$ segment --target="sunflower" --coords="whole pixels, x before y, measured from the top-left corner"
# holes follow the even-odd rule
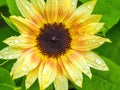
[[[16,27],[17,27],[20,34],[19,36],[14,36],[10,37],[3,41],[3,42],[7,44],[8,46],[1,50],[0,53],[0,58],[5,59],[17,59],[17,60],[14,64],[11,70],[11,76],[15,79],[19,78],[25,75],[26,75],[26,77],[25,84],[27,89],[38,79],[40,90],[44,90],[45,89],[53,82],[56,90],[67,90],[68,88],[68,79],[80,87],[82,87],[83,78],[82,73],[86,74],[90,79],[92,76],[90,69],[90,67],[100,70],[104,70],[102,71],[108,70],[108,68],[104,61],[97,54],[92,51],[91,50],[96,48],[100,46],[105,42],[109,42],[111,41],[107,38],[102,37],[97,35],[97,34],[101,29],[105,23],[99,22],[102,16],[103,15],[97,15],[95,14],[91,15],[92,12],[96,3],[96,0],[89,1],[78,7],[77,6],[77,0],[29,0],[31,1],[25,0],[16,0],[16,4],[17,4],[19,10],[23,16],[24,17],[18,16],[10,16],[10,19]]]

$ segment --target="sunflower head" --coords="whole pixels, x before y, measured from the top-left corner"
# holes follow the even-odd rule
[[[2,42],[6,43],[8,45],[7,47],[0,51],[0,58],[5,59],[17,59],[17,60],[14,64],[11,70],[11,76],[15,79],[23,76],[26,75],[26,79],[25,82],[26,88],[28,88],[38,79],[40,90],[44,90],[45,89],[53,82],[56,90],[68,90],[68,79],[80,87],[82,87],[83,78],[82,73],[86,74],[90,79],[92,76],[92,74],[90,70],[90,67],[100,70],[108,70],[108,68],[104,61],[97,54],[92,51],[91,50],[96,48],[100,46],[105,42],[109,42],[111,41],[107,38],[101,37],[96,34],[101,30],[104,24],[105,23],[99,22],[102,16],[103,15],[93,14],[91,15],[97,0],[93,0],[85,3],[80,6],[77,7],[77,1],[79,0],[29,0],[31,1],[25,0],[16,0],[16,3],[18,8],[23,16],[24,17],[18,16],[10,16],[10,19],[16,27],[17,27],[20,34],[19,36],[12,36]]]
[[[61,23],[59,24],[55,23],[51,25],[49,24],[46,25],[45,23],[44,28],[39,29],[41,30],[41,32],[37,38],[37,42],[38,42],[37,46],[38,46],[42,54],[48,56],[48,57],[52,57],[56,58],[62,55],[62,54],[66,53],[66,51],[70,48],[71,38],[69,31],[70,30],[64,27],[66,26]]]

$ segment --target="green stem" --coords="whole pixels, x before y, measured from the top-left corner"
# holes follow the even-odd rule
[[[6,60],[6,61],[0,64],[0,66],[2,66],[10,60]]]

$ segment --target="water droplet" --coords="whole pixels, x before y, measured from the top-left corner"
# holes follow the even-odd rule
[[[102,65],[102,60],[99,58],[95,58],[96,63],[100,65],[101,63]]]
[[[13,58],[13,55],[9,55],[8,58],[11,59]]]
[[[8,48],[7,46],[6,51],[10,49]]]
[[[26,66],[24,66],[20,69],[23,71],[27,71],[28,69],[28,67]]]
[[[80,39],[85,40],[87,39],[83,37],[83,38]]]
[[[92,5],[87,5],[88,10],[89,9],[92,9]]]
[[[14,42],[16,45],[19,41],[20,40],[15,40]]]
[[[72,1],[72,6],[76,5],[76,1],[74,1],[73,3]]]
[[[80,21],[82,23],[86,20],[83,18],[81,18]]]
[[[7,55],[9,53],[7,52],[3,52],[3,55]]]
[[[105,43],[101,41],[102,42],[98,42],[101,44]]]
[[[92,67],[92,65],[90,64],[87,65],[90,67]]]
[[[97,41],[95,40],[90,41],[93,43]]]
[[[96,27],[97,30],[100,30],[101,29],[101,25],[99,23]]]
[[[102,70],[106,70],[105,71],[110,69],[105,65],[102,67]]]
[[[1,60],[3,57],[1,54],[0,56]]]

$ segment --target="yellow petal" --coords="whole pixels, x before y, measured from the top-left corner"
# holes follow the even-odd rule
[[[59,10],[58,15],[59,15],[58,19],[58,23],[63,22],[63,21],[68,14],[70,14],[72,4],[72,0],[59,0]]]
[[[95,34],[99,32],[103,26],[105,24],[103,23],[89,23],[91,24],[83,25],[84,26],[79,25],[78,27],[74,27],[74,28],[69,31],[74,34],[79,33],[91,34]]]
[[[9,45],[9,46],[16,47],[25,48],[29,48],[35,46],[36,46],[36,41],[35,43],[36,39],[34,39],[30,36],[22,35],[19,36],[14,36],[10,37],[3,41],[5,43]]]
[[[56,77],[54,82],[55,90],[68,90],[68,79],[63,75],[59,73],[56,75]]]
[[[71,21],[65,24],[68,26],[70,26],[71,30],[72,28],[73,30],[74,31],[82,27],[91,23],[95,23],[99,22],[102,16],[103,15],[86,15],[82,14],[81,16],[75,19],[74,17],[73,20],[75,21]]]
[[[67,56],[71,63],[75,66],[82,72],[88,76],[90,78],[92,78],[92,76],[89,66],[86,61],[86,60],[83,55],[78,52],[74,50],[71,50],[67,55]]]
[[[72,7],[71,5],[72,8],[70,9],[75,10],[76,9],[78,0],[72,0]]]
[[[18,48],[7,46],[9,47],[6,47],[0,51],[0,59],[15,59],[19,57],[22,52],[22,50]]]
[[[84,57],[87,59],[87,63],[88,63],[90,67],[100,70],[107,71],[105,70],[109,70],[107,66],[103,60],[103,59],[93,52],[91,51],[83,53]]]
[[[102,15],[98,15],[94,14],[96,15],[91,15],[84,21],[82,25],[85,25],[91,23],[96,23],[100,21],[102,17]]]
[[[18,29],[21,34],[27,34],[32,36],[40,34],[39,33],[39,27],[33,22],[27,19],[25,19],[21,17],[14,16],[10,16],[10,18],[14,24]]]
[[[40,90],[43,90],[47,88],[55,79],[57,72],[56,62],[55,59],[51,60],[50,58],[49,60],[40,64],[39,72],[38,75],[38,79],[40,87]]]
[[[86,34],[85,35],[76,37],[72,40],[71,47],[76,50],[83,51],[87,51],[91,50],[100,46],[105,42],[111,42],[108,38],[104,38],[99,36],[94,35],[90,35]]]
[[[26,89],[27,89],[36,81],[38,77],[38,73],[39,67],[36,68],[30,72],[29,73],[26,77],[25,83]]]
[[[73,65],[68,59],[67,57],[63,56],[61,57],[62,61],[62,62],[65,68],[68,73],[68,74],[70,77],[71,81],[72,81],[77,85],[80,87],[82,87],[83,78],[82,73],[79,69],[78,71],[78,68]],[[69,78],[69,77],[68,76],[68,78]]]
[[[33,49],[26,50],[18,59],[13,66],[11,71],[11,75],[13,75],[13,79],[15,79],[23,76],[28,74],[31,70],[33,70],[39,65],[41,58],[39,54],[39,50],[36,49],[38,48],[31,48]]]
[[[93,0],[88,2],[87,2],[78,7],[74,12],[73,15],[79,15],[83,13],[89,15],[91,14],[95,6],[97,0]]]
[[[69,76],[69,75],[64,66],[61,58],[59,58],[57,59],[60,70],[57,70],[60,72],[69,79],[71,79]]]
[[[57,21],[58,13],[58,8],[59,10],[58,5],[58,0],[47,0],[46,5],[46,14],[48,22],[52,24]]]
[[[17,3],[18,8],[23,16],[26,18],[27,18],[33,21],[39,25],[42,23],[45,23],[45,21],[38,11],[37,12],[37,8],[36,10],[35,7],[27,0],[16,0],[16,5]]]
[[[71,0],[71,3],[68,5],[71,5],[69,9],[69,11],[67,11],[66,16],[63,22],[61,22],[65,24],[66,22],[69,18],[73,11],[76,9],[78,0]]]
[[[79,19],[82,23],[83,22],[84,18],[88,17],[88,14],[89,16],[92,12],[96,3],[96,0],[92,0],[92,1],[87,2],[80,6],[75,10],[74,11],[69,18],[65,21],[65,25],[69,26],[71,22],[72,23],[74,20],[78,19],[79,22]],[[81,19],[82,17],[83,19],[83,20]]]
[[[35,9],[38,9],[40,13],[44,18],[45,16],[45,1],[43,0],[30,0],[32,4],[37,8]]]

